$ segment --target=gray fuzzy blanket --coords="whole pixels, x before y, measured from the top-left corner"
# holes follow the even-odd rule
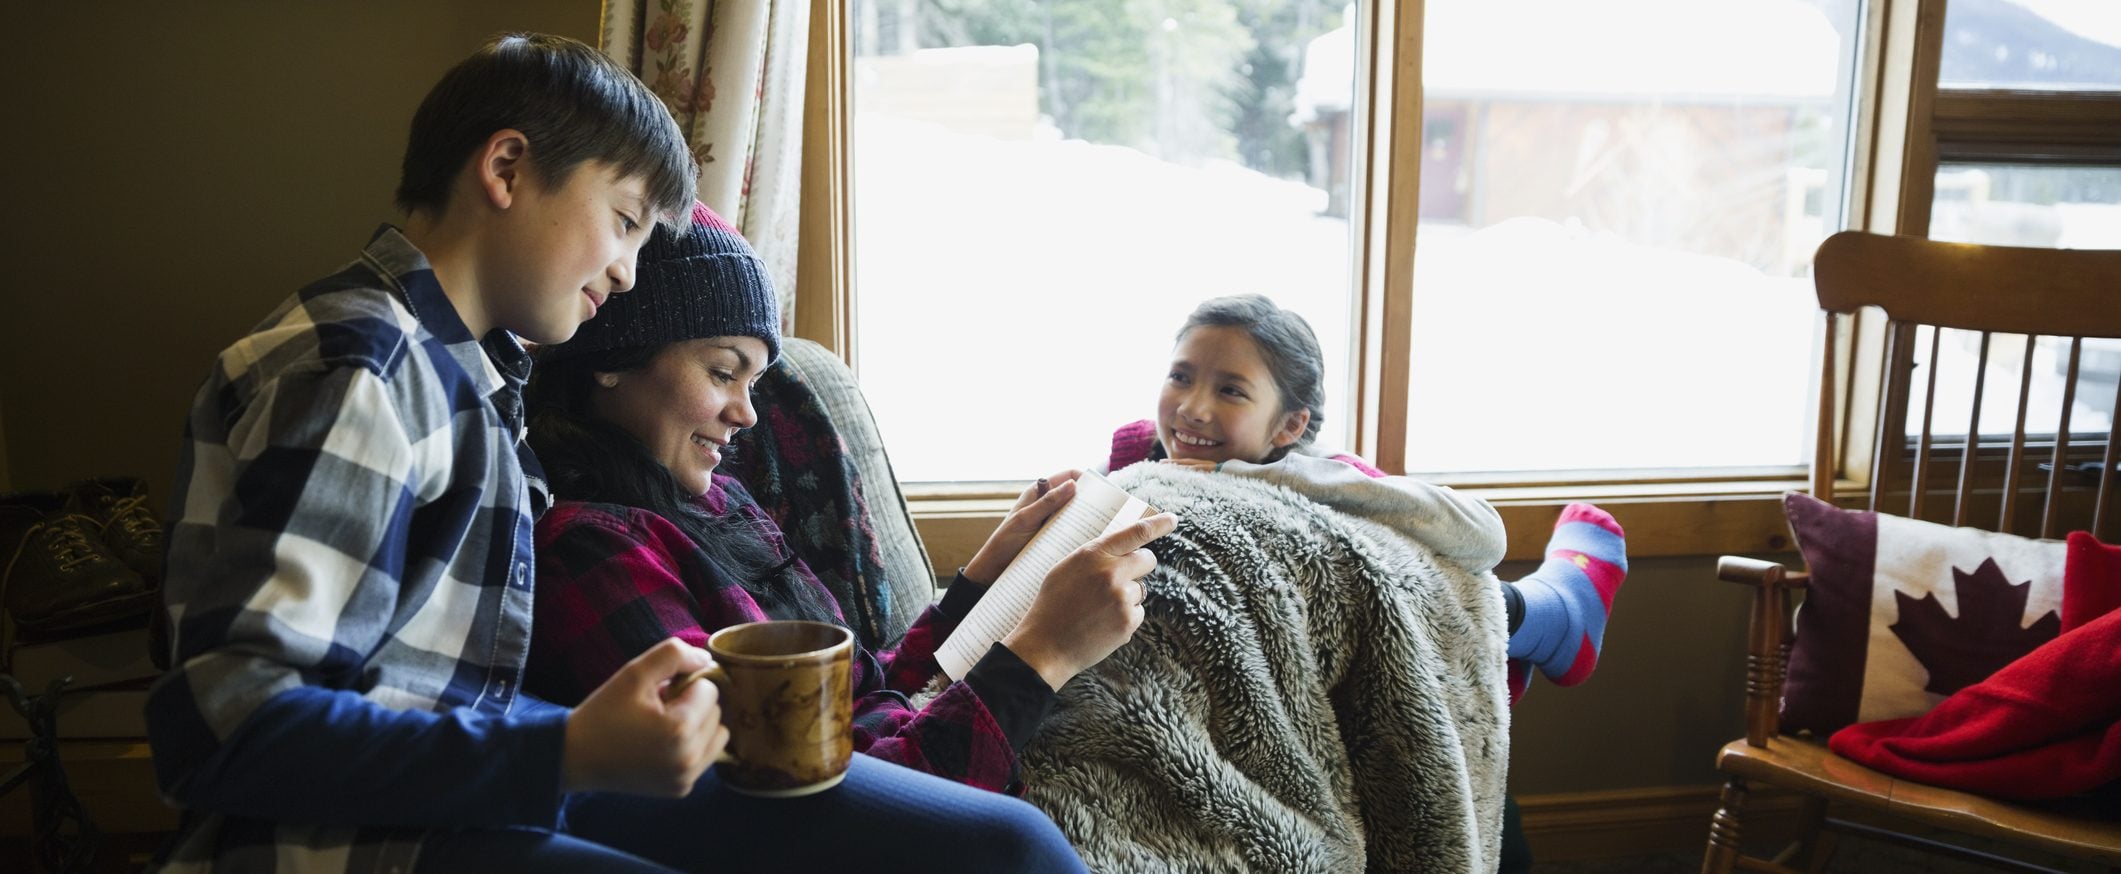
[[[1236,477],[1144,463],[1112,477],[1122,488],[1182,518],[1178,531],[1153,545],[1161,566],[1148,577],[1147,619],[1135,638],[1106,661],[1070,682],[1022,761],[1029,800],[1048,812],[1095,872],[1213,872],[1494,871],[1497,865],[1509,727],[1504,675],[1505,620],[1493,575],[1469,573],[1377,524],[1336,513],[1283,488]]]

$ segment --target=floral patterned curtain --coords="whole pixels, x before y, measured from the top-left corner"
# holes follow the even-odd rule
[[[765,262],[779,290],[784,330],[792,330],[796,260],[802,123],[809,7],[807,0],[604,0],[599,48],[638,74],[664,100],[684,132],[699,166],[699,198],[741,229]]]

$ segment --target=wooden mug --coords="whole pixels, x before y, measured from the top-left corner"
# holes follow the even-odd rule
[[[731,730],[731,742],[716,766],[723,782],[736,792],[764,797],[792,797],[816,793],[837,785],[844,777],[852,755],[851,630],[837,625],[809,621],[775,620],[733,625],[710,635],[707,648],[715,663],[672,683],[664,694],[674,696],[693,680],[706,679],[718,686],[723,723]]]

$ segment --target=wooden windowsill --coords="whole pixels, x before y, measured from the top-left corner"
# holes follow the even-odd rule
[[[1496,506],[1509,533],[1508,560],[1538,559],[1560,510],[1572,501],[1592,502],[1612,513],[1627,531],[1630,557],[1657,557],[1788,552],[1792,547],[1780,504],[1784,491],[1805,489],[1803,475],[1751,479],[1616,483],[1509,485],[1453,485],[1458,490],[1480,496]],[[1015,491],[1004,484],[923,484],[907,486],[908,503],[938,578],[946,580],[971,557],[1012,505]],[[1836,490],[1851,495],[1858,490],[1852,482]]]

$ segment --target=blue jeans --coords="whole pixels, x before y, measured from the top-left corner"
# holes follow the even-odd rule
[[[563,830],[493,829],[448,833],[428,839],[421,850],[419,872],[511,871],[534,872],[619,871],[765,872],[780,871],[1085,872],[1084,865],[1049,818],[1027,803],[857,754],[844,781],[834,789],[797,799],[758,799],[730,792],[710,770],[684,799],[659,799],[611,794],[581,794],[568,799]]]

